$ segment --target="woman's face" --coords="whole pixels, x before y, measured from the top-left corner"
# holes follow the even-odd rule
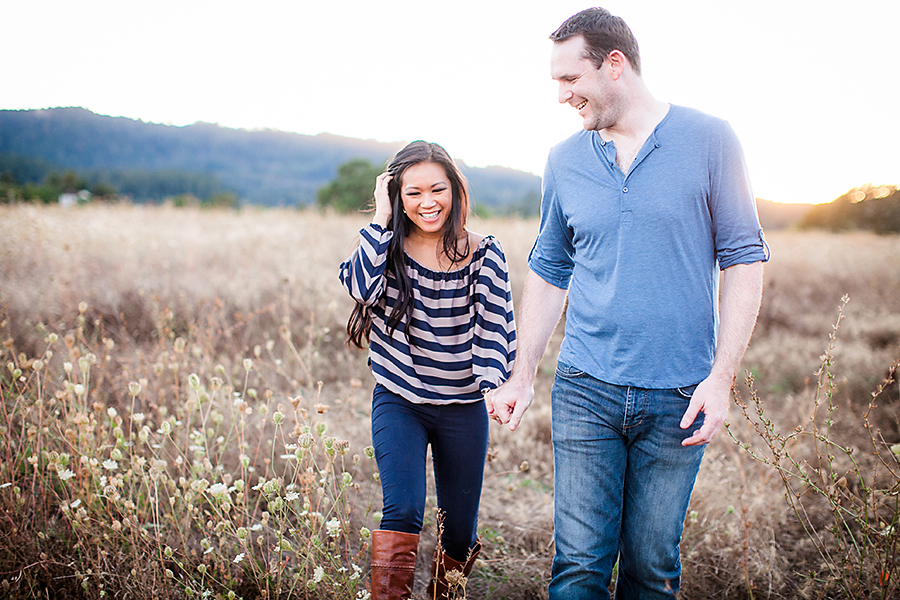
[[[430,237],[439,237],[447,220],[450,216],[453,201],[451,185],[444,169],[441,165],[431,162],[422,162],[408,168],[403,174],[400,189],[403,209],[412,224],[411,232]]]

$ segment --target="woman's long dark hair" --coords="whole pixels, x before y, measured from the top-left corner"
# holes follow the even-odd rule
[[[405,268],[404,242],[411,228],[411,222],[404,212],[401,191],[403,175],[408,168],[423,162],[430,162],[442,166],[450,183],[452,194],[450,214],[443,226],[440,242],[443,254],[454,264],[463,261],[469,254],[468,237],[465,232],[469,208],[469,200],[466,180],[444,148],[439,145],[422,141],[414,141],[397,153],[386,169],[392,176],[387,187],[391,202],[392,216],[387,228],[394,233],[389,245],[386,270],[388,276],[396,279],[399,290],[399,296],[390,313],[387,322],[390,335],[405,320],[408,327],[412,316],[414,303],[412,285]],[[359,348],[365,348],[369,341],[372,324],[372,308],[357,303],[348,321],[347,330],[349,343]],[[465,234],[466,241],[461,249],[459,241]],[[408,328],[405,336],[409,342]]]

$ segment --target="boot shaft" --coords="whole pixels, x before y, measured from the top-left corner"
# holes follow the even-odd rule
[[[463,577],[468,577],[482,548],[480,541],[476,540],[475,546],[471,549],[465,562],[456,561],[443,552],[440,547],[436,548],[431,568],[431,579],[426,592],[426,600],[444,600],[448,598],[451,586],[447,574],[456,571]]]
[[[415,568],[419,535],[385,530],[375,530],[372,534],[372,561],[371,584],[372,600],[404,600],[411,597],[415,575]]]

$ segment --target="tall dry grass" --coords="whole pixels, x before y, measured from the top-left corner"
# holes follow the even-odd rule
[[[369,531],[378,525],[380,494],[375,463],[368,457],[371,379],[364,356],[345,347],[343,329],[352,304],[337,280],[337,266],[349,253],[365,218],[280,210],[207,211],[161,207],[85,207],[72,211],[52,207],[0,206],[0,336],[3,340],[0,493],[0,593],[22,598],[55,594],[59,597],[365,597]],[[900,442],[897,384],[889,384],[869,410],[869,399],[900,352],[900,238],[859,234],[776,233],[769,236],[772,251],[760,324],[743,363],[756,382],[739,390],[745,402],[760,401],[772,426],[789,432],[806,421],[819,395],[816,374],[843,294],[851,297],[831,356],[830,439],[860,456],[873,453],[863,417],[887,448]],[[809,536],[786,498],[778,472],[723,435],[709,447],[694,494],[682,544],[685,598],[776,598],[841,596],[841,578],[827,562],[839,542],[828,530],[835,511],[803,487],[800,500],[817,535]],[[485,549],[467,587],[468,598],[545,598],[552,550],[552,460],[548,397],[561,331],[557,331],[536,379],[537,398],[517,433],[493,428],[479,525]],[[519,298],[536,221],[475,220],[473,229],[498,236],[510,261],[514,298]],[[767,445],[756,433],[752,410],[747,419],[733,409],[729,431],[752,451],[764,451]],[[417,593],[423,590],[437,523],[429,510],[420,553]],[[891,589],[899,573],[885,569],[887,575],[864,573],[866,590]],[[847,493],[884,483],[848,485]],[[861,459],[861,472],[875,464]]]

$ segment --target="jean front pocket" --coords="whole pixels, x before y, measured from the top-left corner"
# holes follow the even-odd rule
[[[676,391],[682,398],[690,400],[694,392],[699,384],[687,386],[684,387],[676,388]]]
[[[574,379],[588,376],[587,373],[576,367],[562,363],[558,363],[556,371],[557,376],[568,379]]]

